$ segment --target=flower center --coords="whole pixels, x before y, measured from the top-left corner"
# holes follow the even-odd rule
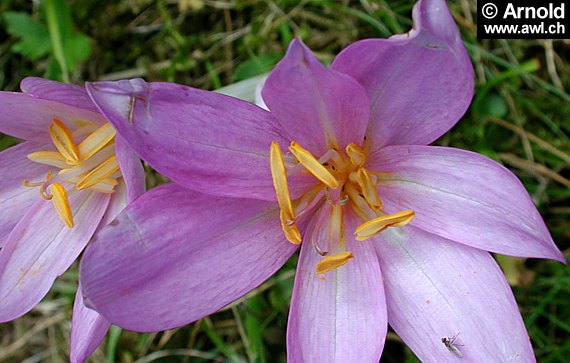
[[[27,155],[30,160],[42,164],[52,166],[59,170],[54,177],[52,169],[48,172],[44,180],[39,182],[22,181],[25,187],[39,187],[39,191],[42,198],[52,201],[60,218],[69,229],[74,226],[73,215],[68,199],[68,195],[76,190],[90,189],[101,193],[113,193],[118,178],[122,176],[119,167],[115,154],[114,143],[116,131],[109,123],[99,126],[87,121],[79,121],[75,123],[76,129],[72,132],[62,121],[54,119],[48,130],[56,151],[40,151],[31,153]],[[84,139],[77,145],[75,139]]]
[[[324,249],[315,241],[310,241],[318,253],[323,257],[316,266],[316,272],[320,274],[333,270],[345,264],[354,257],[350,251],[346,251],[343,224],[343,208],[348,206],[365,221],[354,231],[356,240],[363,241],[378,234],[386,228],[404,226],[414,218],[414,211],[409,210],[387,215],[383,210],[383,205],[377,192],[378,174],[365,168],[366,154],[359,146],[350,143],[342,153],[335,148],[329,149],[319,160],[295,141],[291,143],[289,150],[299,163],[290,172],[301,167],[321,182],[296,200],[291,200],[287,180],[287,172],[280,146],[275,140],[270,147],[270,166],[280,211],[281,226],[285,236],[290,243],[299,244],[303,241],[296,224],[297,219],[324,197],[332,207],[330,219],[328,248]]]

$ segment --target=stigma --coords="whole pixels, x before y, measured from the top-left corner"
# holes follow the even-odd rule
[[[108,123],[101,126],[87,121],[76,121],[71,128],[66,123],[54,118],[47,131],[56,151],[40,151],[27,154],[28,160],[53,167],[57,170],[49,170],[44,179],[38,182],[23,181],[23,185],[27,187],[38,187],[40,195],[43,199],[51,201],[62,222],[69,228],[74,228],[73,212],[68,199],[69,194],[84,190],[90,190],[103,193],[114,193],[114,187],[118,184],[117,179],[121,177],[119,165],[115,154],[114,143],[116,132],[114,128]],[[81,140],[78,144],[77,140]]]
[[[300,168],[317,179],[319,184],[295,200],[291,199],[287,178],[288,172],[280,145],[274,140],[270,147],[270,165],[273,182],[280,210],[280,220],[285,239],[294,244],[300,244],[304,240],[296,224],[299,216],[322,201],[330,204],[331,211],[330,215],[328,239],[324,241],[310,241],[322,259],[315,265],[315,273],[320,274],[334,270],[346,264],[355,257],[346,247],[344,235],[344,209],[349,208],[363,220],[353,233],[355,241],[363,241],[377,235],[387,228],[402,227],[409,223],[415,216],[414,210],[407,210],[391,214],[385,212],[377,190],[378,180],[376,172],[365,168],[367,153],[356,144],[351,143],[343,151],[334,146],[318,158],[294,140],[287,149],[299,164],[293,168],[289,168],[289,172]]]

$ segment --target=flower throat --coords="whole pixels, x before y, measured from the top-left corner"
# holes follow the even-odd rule
[[[75,191],[88,189],[104,193],[114,193],[114,187],[118,184],[117,180],[121,175],[118,163],[115,155],[114,140],[116,133],[115,129],[107,122],[102,127],[87,121],[79,121],[74,123],[75,129],[73,133],[63,122],[54,118],[48,130],[53,144],[57,151],[40,151],[31,153],[26,156],[31,160],[38,163],[55,167],[59,169],[56,175],[50,170],[42,181],[37,182],[23,181],[25,187],[39,187],[39,194],[46,200],[51,200],[60,218],[69,229],[74,227],[73,214],[68,199],[68,195]],[[84,139],[77,145],[75,139]]]
[[[321,182],[299,198],[293,201],[290,196],[287,180],[287,173],[281,148],[275,140],[270,147],[270,166],[280,211],[281,226],[285,236],[291,243],[298,244],[302,243],[302,237],[296,225],[297,218],[310,208],[324,195],[327,201],[332,207],[330,219],[329,236],[329,251],[323,250],[316,241],[312,241],[314,248],[323,257],[316,266],[316,272],[320,274],[333,270],[345,264],[354,257],[346,248],[344,239],[343,210],[348,206],[365,221],[354,232],[356,241],[362,241],[374,236],[389,227],[400,227],[409,223],[414,217],[414,211],[408,210],[392,214],[386,214],[376,188],[378,181],[377,174],[365,169],[366,153],[360,147],[351,143],[345,148],[344,153],[335,148],[330,148],[319,160],[295,141],[290,144],[289,150],[303,168]]]

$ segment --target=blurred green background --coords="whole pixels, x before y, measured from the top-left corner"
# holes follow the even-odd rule
[[[99,0],[50,0],[40,1],[0,0],[0,90],[17,91],[20,80],[27,76],[39,76],[79,84],[88,81],[143,77],[149,81],[171,81],[206,89],[214,89],[269,71],[280,58],[292,37],[300,37],[326,64],[344,47],[355,40],[372,37],[385,37],[410,30],[413,1],[391,0],[331,1],[253,0]],[[526,186],[545,219],[559,247],[570,257],[570,63],[570,40],[477,40],[475,2],[471,0],[457,0],[449,3],[475,66],[477,82],[473,104],[460,123],[436,143],[477,151],[498,160],[516,173]],[[91,362],[202,362],[213,361],[284,362],[287,314],[296,262],[294,258],[276,275],[247,296],[218,313],[189,326],[160,333],[138,334],[113,327],[108,337],[91,358]],[[570,354],[570,268],[552,261],[515,259],[500,256],[499,260],[514,290],[538,359],[542,362],[567,362]],[[0,362],[68,362],[71,307],[76,287],[77,270],[75,266],[59,278],[51,292],[32,312],[13,322],[0,325]],[[390,332],[381,362],[413,362],[417,360],[396,335]],[[149,170],[149,187],[165,181]],[[2,135],[0,142],[1,150],[18,141]]]

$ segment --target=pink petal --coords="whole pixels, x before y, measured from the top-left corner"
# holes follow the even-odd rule
[[[315,266],[322,258],[309,241],[313,240],[322,246],[327,246],[329,237],[330,206],[325,203],[318,215],[313,218],[307,230],[307,237],[303,244],[297,271],[289,317],[287,337],[288,362],[353,362],[358,357],[357,362],[379,362],[387,332],[386,304],[380,266],[371,241],[359,242],[353,240],[352,232],[357,226],[356,218],[348,212],[345,216],[345,224],[346,249],[353,253],[354,258],[343,266],[321,275],[315,274]]]
[[[59,218],[51,202],[40,200],[33,205],[15,227],[9,236],[4,247],[0,252],[0,322],[10,321],[24,314],[34,307],[48,292],[56,277],[62,274],[73,263],[90,239],[106,209],[109,202],[109,195],[95,192],[74,192],[69,195],[69,200],[73,213],[75,224],[74,228],[67,228]]]
[[[415,217],[412,224],[429,232],[477,248],[503,254],[527,257],[551,258],[564,263],[565,259],[554,243],[541,217],[527,192],[519,180],[508,170],[494,161],[482,155],[467,151],[453,148],[422,146],[389,146],[370,156],[368,168],[381,173],[378,191],[388,213],[409,209],[415,210]]]
[[[99,233],[97,238],[86,250],[80,268],[82,286],[88,303],[111,322],[127,329],[138,331],[159,331],[183,325],[213,313],[257,286],[279,269],[297,248],[284,239],[275,204],[256,200],[215,197],[192,191],[171,183],[149,191],[128,206],[113,223]]]
[[[48,150],[47,146],[30,142],[24,142],[1,152],[0,155],[0,172],[2,176],[0,179],[0,247],[2,247],[7,237],[17,223],[25,213],[34,203],[41,199],[37,188],[23,187],[23,180],[38,181],[42,181],[45,177],[50,167],[30,161],[26,156],[30,153],[41,150]]]
[[[110,201],[106,211],[98,227],[96,232],[97,232],[112,222],[127,205],[128,190],[123,179],[118,179],[118,185],[115,186],[114,191],[111,195]]]
[[[242,197],[275,200],[275,193],[269,167],[269,150],[271,142],[276,140],[285,148],[291,140],[285,136],[271,114],[249,103],[216,93],[203,91],[171,83],[147,83],[140,79],[127,81],[107,82],[88,84],[87,89],[96,104],[136,152],[155,169],[175,182],[192,189],[212,195]],[[292,184],[294,196],[307,189],[307,184],[301,185]],[[312,180],[304,175],[303,180]],[[130,111],[134,101],[134,109]]]
[[[370,149],[374,150],[386,145],[401,144],[428,144],[437,139],[452,127],[466,111],[473,96],[474,78],[472,65],[463,44],[458,30],[444,0],[420,0],[413,10],[414,28],[407,34],[395,36],[389,39],[367,39],[352,44],[339,54],[333,64],[332,68],[352,76],[364,86],[372,102],[371,121],[367,134]]]
[[[136,153],[120,135],[117,135],[115,139],[115,150],[122,175],[127,187],[128,202],[130,203],[144,193],[146,189],[145,178],[145,172],[141,161]]]
[[[369,117],[370,102],[363,87],[351,77],[324,67],[300,40],[294,39],[291,43],[286,55],[271,73],[265,83],[262,93],[263,99],[273,115],[278,119],[282,127],[301,145],[319,156],[323,154],[332,147],[343,148],[350,143],[362,144]]]
[[[87,308],[84,304],[82,294],[81,286],[78,286],[73,308],[72,322],[70,344],[70,363],[82,363],[88,359],[91,354],[95,351],[105,337],[110,325],[106,319],[93,310]]]
[[[396,332],[414,352],[422,362],[508,362],[512,361],[529,362],[535,361],[529,338],[512,292],[501,270],[489,253],[449,241],[409,225],[395,230],[387,230],[373,238],[384,276],[389,323]],[[462,361],[442,343],[442,338],[451,338],[457,334],[455,344],[463,356]]]
[[[90,111],[94,113],[98,113],[97,109],[89,97],[84,87],[54,81],[35,77],[27,77],[21,81],[20,85],[21,91],[35,98],[49,100]]]
[[[22,139],[47,144],[51,144],[51,139],[47,130],[55,117],[69,126],[73,126],[73,123],[77,121],[89,121],[98,124],[103,124],[105,121],[101,115],[81,108],[77,108],[63,103],[36,98],[24,93],[4,92],[0,92],[0,108],[2,112],[0,115],[0,132]]]

